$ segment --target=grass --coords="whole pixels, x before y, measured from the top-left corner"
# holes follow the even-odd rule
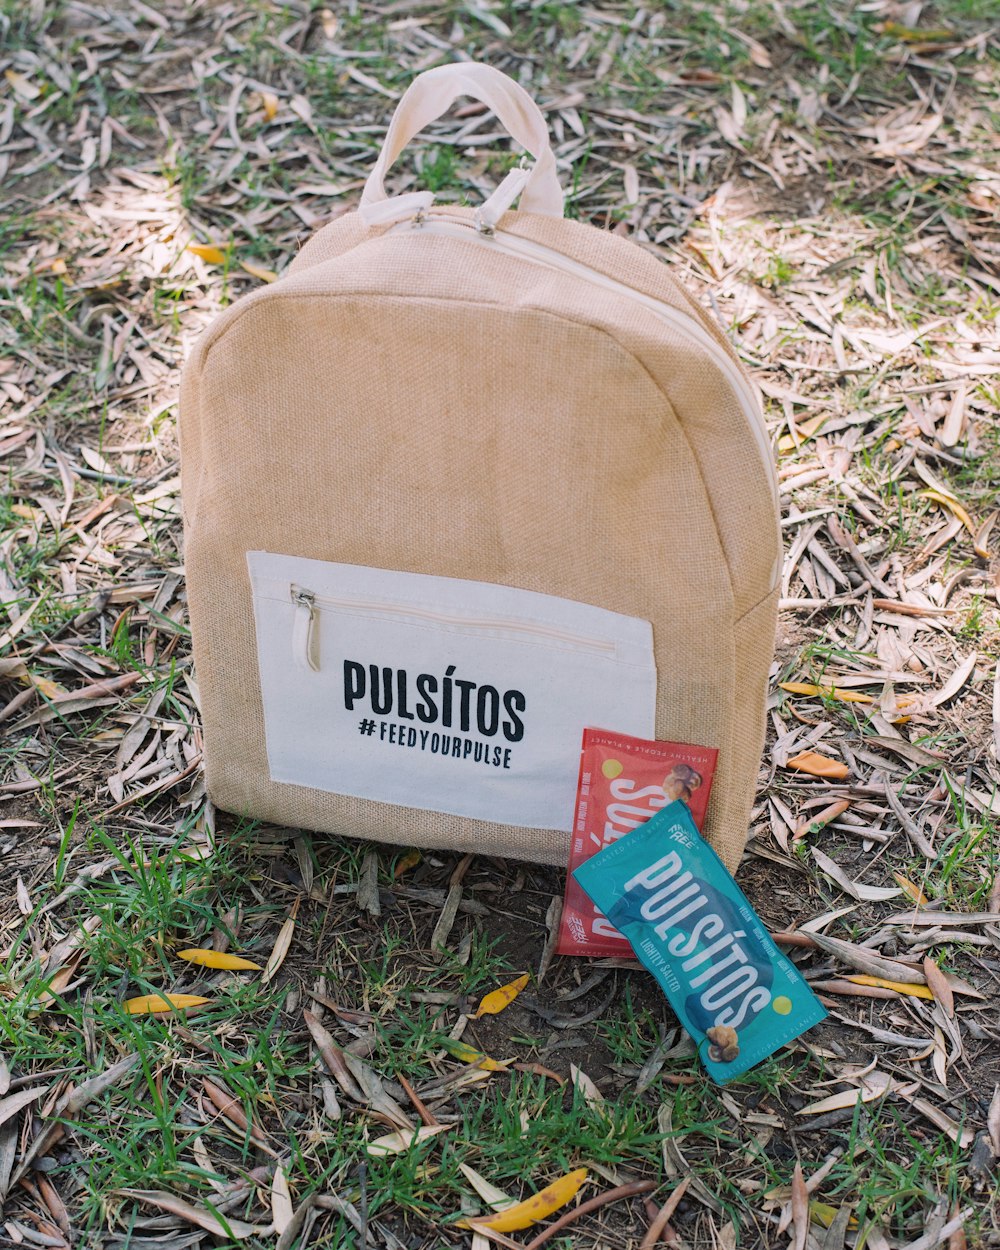
[[[534,0],[381,14],[371,6],[332,6],[338,25],[327,46],[322,14],[252,3],[221,31],[211,9],[159,26],[140,11],[79,22],[71,5],[0,0],[4,63],[39,93],[25,104],[1,78],[16,119],[8,202],[0,223],[0,441],[22,425],[42,438],[5,455],[0,524],[7,620],[39,604],[0,658],[25,663],[0,672],[4,705],[31,694],[4,726],[2,785],[40,776],[40,790],[3,793],[17,845],[1,868],[24,887],[0,903],[0,1048],[16,1078],[53,1086],[22,1135],[47,1122],[64,1078],[76,1085],[134,1053],[134,1071],[67,1121],[44,1174],[71,1210],[71,1245],[119,1247],[157,1231],[122,1188],[157,1189],[266,1227],[272,1157],[205,1095],[205,1079],[228,1090],[280,1161],[295,1203],[336,1194],[414,1248],[462,1244],[455,1220],[482,1207],[458,1165],[465,1162],[518,1198],[577,1165],[591,1166],[591,1194],[619,1179],[650,1178],[658,1205],[677,1182],[663,1158],[674,1142],[719,1209],[688,1196],[675,1221],[687,1244],[770,1245],[798,1161],[807,1177],[834,1155],[818,1199],[853,1208],[860,1250],[881,1236],[913,1242],[938,1206],[974,1208],[964,1230],[970,1247],[996,1244],[998,1191],[972,1191],[966,1149],[896,1096],[817,1128],[800,1108],[844,1084],[851,1062],[872,1058],[903,1082],[921,1076],[932,1104],[980,1129],[996,1072],[968,1001],[957,1017],[971,1067],[957,1066],[946,1098],[931,1065],[832,1022],[722,1091],[679,1051],[638,1095],[638,1075],[677,1024],[644,976],[557,962],[523,997],[570,1017],[612,1002],[591,1024],[558,1029],[520,1001],[498,1018],[469,1021],[463,1039],[523,1067],[449,1090],[470,1072],[439,1043],[485,992],[538,965],[556,873],[476,860],[463,886],[466,903],[442,952],[429,947],[457,858],[433,852],[408,865],[400,848],[376,852],[381,918],[357,910],[369,847],[222,817],[207,804],[197,770],[167,790],[131,800],[196,757],[200,740],[182,588],[166,593],[181,559],[176,493],[148,505],[136,501],[176,474],[176,363],[211,314],[256,285],[239,261],[281,270],[314,226],[354,202],[393,102],[355,75],[400,93],[419,64],[466,54],[501,64],[546,103],[579,89],[576,115],[550,108],[571,216],[626,233],[659,256],[727,324],[760,379],[785,388],[768,406],[774,436],[822,411],[828,422],[779,461],[793,475],[850,452],[844,474],[794,489],[799,511],[829,505],[894,590],[939,559],[922,592],[968,568],[948,630],[901,634],[936,685],[974,648],[984,662],[956,698],[898,729],[912,742],[944,753],[949,773],[886,756],[885,776],[910,813],[932,822],[935,856],[916,855],[889,811],[864,812],[893,838],[866,851],[860,839],[827,827],[774,860],[750,855],[740,877],[773,930],[850,903],[808,854],[819,846],[853,879],[885,885],[899,871],[944,909],[988,908],[1000,858],[996,825],[967,799],[962,782],[992,795],[987,660],[1000,642],[988,571],[964,533],[926,560],[918,552],[945,517],[905,466],[914,405],[952,401],[954,378],[967,377],[968,428],[947,455],[926,460],[982,525],[999,501],[996,383],[974,366],[964,325],[984,352],[995,337],[996,287],[980,280],[998,247],[987,193],[1000,75],[990,0],[948,0],[922,10],[916,33],[893,26],[870,5],[730,3],[595,8]],[[301,1011],[324,1008],[312,991],[338,1004],[322,1017],[341,1048],[352,1047],[408,1113],[407,1080],[450,1126],[441,1136],[386,1160],[366,1156],[362,1145],[391,1127],[342,1095],[339,1119]],[[778,679],[835,683],[838,671],[908,662],[848,609],[785,618]],[[503,145],[470,152],[450,142],[447,124],[404,154],[395,171],[447,199],[472,203],[519,158]],[[772,730],[828,726],[819,746],[877,752],[871,708],[774,694]],[[919,104],[946,110],[938,136],[914,155],[878,156],[863,128]],[[228,946],[265,965],[296,906],[293,944],[273,979],[196,967],[175,957],[186,946]],[[158,689],[166,694],[139,748],[152,772],[124,783],[127,805],[115,812],[106,787],[124,736]],[[647,1218],[636,1201],[553,1240],[553,1247],[638,1242]],[[989,951],[962,930],[915,954],[986,987]],[[76,125],[97,140],[106,115],[147,146],[138,149],[117,135],[79,200],[67,192],[82,158]],[[47,681],[71,693],[100,677],[139,676],[119,699],[85,712],[60,710]],[[886,1027],[932,1030],[921,1006],[838,999],[839,1011]],[[204,992],[208,1006],[164,1019],[126,1015],[124,1000],[148,992]],[[824,787],[775,767],[763,790],[797,818]],[[352,1219],[321,1207],[303,1243],[361,1246]],[[59,1230],[41,1193],[18,1189],[8,1205],[25,1228]],[[830,930],[860,943],[883,932],[879,907],[861,906]],[[196,268],[182,249],[189,238],[230,248],[225,266]],[[921,331],[910,352],[871,350],[862,333]],[[87,920],[78,963],[45,967],[50,950]],[[596,1108],[566,1081],[570,1062],[597,1081],[607,1101]],[[735,110],[737,87],[748,115],[734,143],[721,137],[718,110]],[[187,74],[211,47],[211,72],[171,92],[173,51]],[[22,179],[40,129],[62,155]],[[858,571],[820,529],[815,541],[860,586]],[[765,805],[755,817],[756,850],[775,853]],[[910,51],[938,28],[955,32],[945,50]],[[265,86],[279,97],[278,117],[265,125],[257,95]],[[47,911],[85,867],[110,865]],[[639,175],[639,203],[624,203],[624,167]],[[842,329],[840,365],[817,315]],[[300,193],[313,182],[351,188],[342,195]],[[111,473],[87,467],[83,447],[110,461]],[[163,601],[131,593],[152,581]],[[71,466],[69,498],[55,451]],[[795,572],[791,597],[813,593]],[[234,80],[247,81],[229,119]],[[596,971],[606,980],[572,998]],[[239,1244],[274,1245],[264,1232]],[[290,106],[306,97],[311,121]]]

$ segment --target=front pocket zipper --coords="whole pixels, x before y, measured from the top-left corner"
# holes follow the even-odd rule
[[[511,618],[493,618],[446,614],[420,606],[329,597],[292,583],[288,586],[290,597],[295,606],[292,633],[292,651],[297,668],[321,672],[321,613],[326,609],[370,616],[411,618],[415,623],[458,628],[463,631],[482,631],[526,641],[539,640],[612,657],[617,656],[618,648],[614,642],[578,635],[544,623],[519,621]]]

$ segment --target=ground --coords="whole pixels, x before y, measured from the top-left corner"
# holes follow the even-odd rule
[[[583,1215],[552,1246],[638,1247],[655,1212],[686,1182],[663,1243],[693,1247],[1000,1246],[996,1159],[1000,1151],[997,616],[1000,369],[1000,54],[994,0],[573,5],[536,0],[307,4],[1,0],[0,30],[0,448],[5,476],[0,528],[0,1172],[3,1244],[126,1247],[218,1245],[467,1247],[458,1218],[487,1209],[481,1179],[520,1200],[578,1166],[589,1169],[582,1199],[645,1180],[651,1188]],[[313,229],[354,206],[395,100],[415,71],[471,55],[515,75],[546,108],[571,214],[659,255],[724,327],[762,390],[779,465],[787,562],[759,793],[739,881],[772,932],[800,934],[789,950],[830,1010],[827,1021],[727,1088],[707,1081],[651,978],[635,968],[549,957],[552,908],[565,883],[559,870],[409,850],[406,827],[393,849],[235,821],[206,802],[185,605],[175,422],[179,363],[217,309],[280,273]],[[394,176],[475,203],[512,160],[473,105],[436,124]],[[446,1128],[395,1155],[369,1155],[362,1146],[423,1114]],[[879,956],[923,980],[924,997],[849,981]],[[171,991],[209,1000],[172,1016],[127,1015],[127,998]],[[178,959],[183,948],[239,951],[267,971],[217,970]],[[530,983],[503,1013],[472,1019],[481,996],[525,972]],[[819,777],[788,767],[807,748],[846,767],[847,777]],[[485,1072],[441,1045],[457,1035],[508,1067]],[[450,927],[440,919],[450,889],[461,902]]]

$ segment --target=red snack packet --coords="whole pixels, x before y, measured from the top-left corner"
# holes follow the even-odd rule
[[[569,858],[567,885],[556,953],[571,955],[634,957],[630,942],[612,927],[571,875],[580,864],[644,822],[672,800],[681,799],[688,805],[698,830],[702,829],[717,758],[717,749],[691,745],[643,739],[596,729],[584,729],[576,812]]]

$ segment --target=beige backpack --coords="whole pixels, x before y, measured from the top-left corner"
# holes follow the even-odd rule
[[[181,441],[187,578],[210,796],[220,807],[252,818],[405,845],[453,848],[559,864],[567,861],[584,726],[716,747],[720,755],[705,830],[731,869],[742,854],[761,751],[766,680],[774,643],[780,545],[775,471],[757,397],[724,335],[655,257],[627,240],[567,219],[543,115],[520,86],[486,64],[445,65],[418,76],[400,101],[357,210],[318,231],[280,280],[241,299],[206,331],[185,369],[181,399]],[[484,102],[534,160],[512,170],[480,209],[435,205],[429,192],[386,195],[383,174],[414,135],[464,94]]]

